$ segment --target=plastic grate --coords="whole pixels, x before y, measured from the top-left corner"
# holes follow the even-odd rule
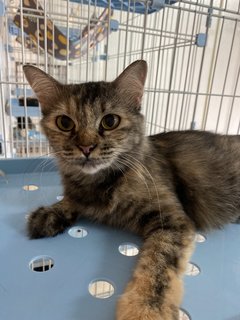
[[[82,219],[74,226],[55,238],[35,240],[29,240],[26,235],[26,214],[39,205],[48,205],[61,199],[62,191],[60,179],[52,160],[1,160],[0,166],[0,234],[0,319],[16,320],[20,319],[29,320],[51,319],[64,320],[113,320],[118,297],[122,294],[136,262],[141,248],[141,239],[129,233],[109,228],[105,226],[94,225]],[[196,250],[188,267],[188,273],[185,277],[185,296],[182,307],[186,314],[181,316],[182,320],[188,319],[197,320],[240,320],[239,298],[240,294],[240,256],[239,252],[240,238],[240,225],[231,225],[222,231],[217,231],[207,235],[198,235],[196,239]],[[25,186],[38,186],[29,188]]]

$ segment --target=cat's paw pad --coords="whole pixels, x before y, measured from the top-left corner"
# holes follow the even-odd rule
[[[41,238],[46,237],[52,237],[58,234],[63,232],[69,225],[68,221],[63,217],[63,215],[54,208],[48,207],[40,207],[40,208],[30,214],[27,219],[28,221],[28,234],[31,239]]]

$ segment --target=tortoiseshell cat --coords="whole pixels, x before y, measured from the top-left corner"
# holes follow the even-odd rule
[[[226,223],[236,220],[240,212],[240,136],[222,136],[205,132],[191,131],[163,133],[148,137],[144,136],[143,117],[140,113],[141,103],[147,71],[146,61],[137,61],[132,64],[113,82],[93,82],[76,85],[63,85],[42,71],[32,66],[26,65],[24,71],[27,78],[41,104],[43,117],[41,123],[55,153],[61,174],[64,187],[64,196],[63,200],[49,207],[41,207],[31,214],[28,223],[29,238],[56,236],[82,216],[113,226],[127,229],[138,234],[144,238],[144,243],[138,263],[132,278],[118,304],[116,320],[177,320],[182,294],[182,276],[193,248],[195,232],[199,230],[207,230],[221,227]]]

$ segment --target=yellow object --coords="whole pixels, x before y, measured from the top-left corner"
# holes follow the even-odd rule
[[[64,36],[60,34],[58,37],[59,41],[63,44],[66,45],[67,43],[67,38]]]
[[[76,45],[75,48],[76,49],[80,49],[80,43]]]
[[[47,31],[47,37],[49,40],[53,40],[53,36],[51,31]]]
[[[60,55],[65,56],[67,55],[67,50],[66,49],[62,49],[59,51]]]

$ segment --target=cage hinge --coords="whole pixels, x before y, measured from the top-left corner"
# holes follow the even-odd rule
[[[110,30],[114,32],[118,31],[119,29],[119,21],[114,19],[111,19],[110,22]]]
[[[196,34],[196,40],[195,44],[199,47],[205,47],[207,43],[207,34],[203,33],[198,33],[200,34]]]
[[[209,28],[211,27],[212,23],[213,8],[209,8],[208,11],[208,15],[206,21],[206,27]]]
[[[194,121],[192,121],[190,127],[191,130],[195,130],[196,126],[196,122]]]

